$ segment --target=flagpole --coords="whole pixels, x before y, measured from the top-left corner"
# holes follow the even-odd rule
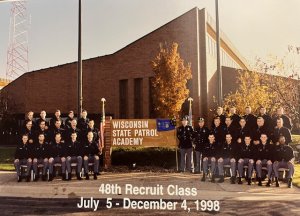
[[[189,103],[189,125],[192,126],[193,126],[192,119],[192,106],[193,98],[189,97],[188,99]]]
[[[100,145],[99,146],[101,153],[104,146],[104,134],[105,118],[105,104],[106,100],[105,98],[101,98],[102,106],[102,121],[100,121],[100,129],[99,127],[100,138],[99,142],[102,144]]]

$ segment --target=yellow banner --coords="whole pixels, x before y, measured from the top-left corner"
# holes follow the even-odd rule
[[[112,119],[111,122],[111,146],[114,147],[131,147],[129,146],[136,147],[169,147],[176,146],[176,130],[162,131],[157,131],[156,119]]]

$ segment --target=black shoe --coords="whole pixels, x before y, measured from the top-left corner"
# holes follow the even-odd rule
[[[21,182],[22,181],[22,177],[20,176],[18,176],[18,178],[17,182]]]
[[[72,178],[72,174],[70,172],[68,175],[68,179],[66,180],[70,181]]]
[[[205,174],[203,172],[203,175],[201,179],[202,182],[205,182],[206,178],[205,179]]]
[[[219,180],[218,179],[218,183],[223,183],[224,181],[224,176],[221,176]]]
[[[34,179],[34,181],[38,181],[39,179],[39,175],[36,175]]]
[[[233,184],[237,183],[236,182],[236,177],[234,176],[233,175],[230,179],[230,183]]]
[[[271,183],[271,179],[268,179],[268,181],[266,185],[266,187],[270,187]]]
[[[214,183],[215,183],[215,176],[213,174],[212,177],[211,182]]]
[[[279,184],[278,178],[275,177],[275,179],[276,185],[275,183],[276,187],[277,187],[281,186]]]
[[[261,178],[258,178],[258,186],[262,186],[262,183]]]
[[[27,176],[26,178],[26,182],[30,182],[31,179],[30,176]]]
[[[77,180],[82,180],[81,176],[79,175],[81,174],[77,174]]]
[[[238,177],[238,184],[243,184],[242,179],[241,181],[241,177]]]
[[[49,180],[47,181],[52,181],[53,179],[53,175],[51,173],[49,176]]]
[[[97,180],[97,173],[94,173],[94,180]]]
[[[65,181],[66,181],[66,173],[62,173],[62,180]]]
[[[288,188],[292,188],[293,187],[292,182],[292,178],[289,178],[288,181]]]
[[[248,178],[248,185],[251,185],[252,181],[251,178]]]
[[[89,175],[87,174],[89,173],[85,174],[85,179],[88,180],[89,180]]]
[[[46,175],[42,175],[42,181],[46,181],[47,179]]]

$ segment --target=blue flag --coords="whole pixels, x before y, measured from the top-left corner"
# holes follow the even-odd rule
[[[157,127],[157,131],[166,131],[173,130],[175,129],[175,125],[173,124],[172,123],[170,119],[157,119],[156,121]]]

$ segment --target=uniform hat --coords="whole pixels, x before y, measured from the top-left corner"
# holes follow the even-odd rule
[[[204,118],[200,117],[198,118],[198,122],[204,122]]]
[[[188,116],[183,116],[181,120],[182,121],[188,121]]]

